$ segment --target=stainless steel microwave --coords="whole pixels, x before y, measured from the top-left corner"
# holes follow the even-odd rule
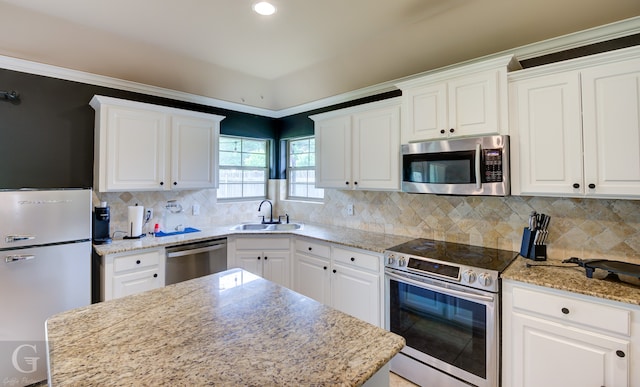
[[[509,136],[495,136],[473,137],[445,140],[438,140],[405,144],[401,145],[402,157],[402,191],[413,193],[427,193],[451,195],[472,195],[505,196],[510,194],[510,181]]]

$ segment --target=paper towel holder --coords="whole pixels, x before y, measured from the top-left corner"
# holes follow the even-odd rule
[[[136,203],[136,206],[129,206],[129,216],[128,223],[129,231],[128,229],[129,234],[128,236],[124,236],[123,239],[140,239],[147,235],[144,233],[142,233],[143,224],[139,224],[135,227],[137,228],[139,227],[140,234],[134,236],[134,221],[132,217],[131,209],[136,208],[136,210],[139,208],[142,208],[141,212],[140,221],[143,222],[144,207],[140,206]],[[137,221],[137,214],[136,219]]]

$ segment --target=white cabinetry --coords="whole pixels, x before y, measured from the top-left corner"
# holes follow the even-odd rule
[[[274,236],[267,237],[247,236],[238,236],[228,237],[228,254],[229,268],[235,267],[243,269],[276,283],[289,288],[291,287],[290,271],[291,259],[291,247],[290,237],[286,236]]]
[[[326,188],[383,190],[400,190],[400,137],[399,133],[400,121],[400,101],[398,97],[386,100],[321,114],[309,117],[315,121],[316,153],[316,186]]]
[[[102,257],[101,266],[101,300],[104,301],[139,293],[149,290],[159,288],[164,286],[165,276],[165,259],[164,248],[156,248],[154,249],[147,249],[124,253],[110,254]]]
[[[503,284],[503,385],[512,387],[535,386],[557,387],[572,386],[611,386],[620,387],[640,385],[640,373],[631,366],[640,355],[638,340],[640,309],[596,298],[505,280]]]
[[[295,242],[294,271],[294,290],[311,298],[375,325],[381,326],[382,322],[383,277],[382,270],[382,255],[362,250],[343,247],[298,237]]]
[[[94,96],[90,103],[96,111],[95,138],[95,185],[100,192],[113,191],[145,191],[179,189],[217,188],[218,143],[220,122],[224,117],[215,115],[99,96]]]
[[[449,70],[435,71],[428,75],[396,84],[403,92],[403,107],[401,140],[402,144],[418,141],[456,136],[464,136],[490,134],[508,134],[507,127],[508,116],[507,111],[507,71],[521,68],[512,55],[458,67]]]
[[[329,244],[318,242],[304,238],[296,237],[295,241],[294,264],[294,290],[323,304],[327,305],[331,304],[330,274],[331,264],[331,248]]]
[[[640,49],[632,48],[524,71],[510,75],[512,175],[512,195],[572,196],[577,197],[640,198]]]

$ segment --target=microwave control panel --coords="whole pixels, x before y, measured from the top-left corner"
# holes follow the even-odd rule
[[[483,154],[484,178],[483,182],[489,183],[494,182],[503,182],[503,172],[502,153],[502,149],[483,149]]]

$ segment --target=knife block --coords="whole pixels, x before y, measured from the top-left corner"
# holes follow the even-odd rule
[[[520,252],[520,255],[526,258],[531,259],[537,261],[545,261],[547,258],[546,245],[535,245],[535,232],[526,227],[523,230],[523,234]]]

